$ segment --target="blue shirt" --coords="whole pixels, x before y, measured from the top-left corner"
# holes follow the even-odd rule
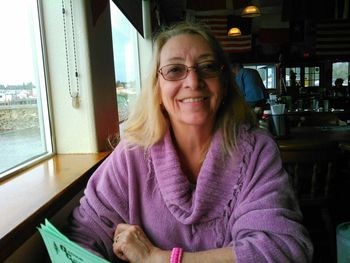
[[[248,68],[241,68],[237,75],[236,76],[236,82],[238,86],[242,92],[245,99],[248,104],[253,104],[266,98],[265,93],[266,95],[265,87],[261,78],[257,70],[252,69]]]

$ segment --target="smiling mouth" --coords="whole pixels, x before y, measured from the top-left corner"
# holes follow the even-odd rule
[[[185,103],[189,103],[200,102],[205,100],[209,98],[206,97],[201,97],[197,98],[187,98],[180,100],[181,102]]]

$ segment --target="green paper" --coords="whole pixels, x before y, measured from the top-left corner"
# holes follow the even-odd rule
[[[41,224],[38,229],[43,239],[49,254],[50,258],[53,263],[108,263],[109,261],[101,258],[80,246],[69,239],[64,235],[57,229],[45,218],[45,224]]]

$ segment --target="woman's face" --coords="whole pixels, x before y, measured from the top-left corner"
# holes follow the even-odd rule
[[[166,80],[159,74],[158,80],[161,96],[161,100],[170,118],[172,125],[196,125],[212,129],[215,119],[216,113],[222,100],[222,89],[219,74],[214,75],[216,76],[205,77],[198,75],[192,67],[188,72],[187,76],[183,79],[174,81]],[[209,45],[203,38],[197,35],[184,34],[175,36],[168,40],[161,50],[160,57],[160,69],[165,66],[171,64],[182,64],[188,67],[199,65],[206,65],[207,61],[216,63],[214,54]]]

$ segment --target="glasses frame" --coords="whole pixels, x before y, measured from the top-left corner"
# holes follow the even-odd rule
[[[205,61],[192,66],[188,66],[184,64],[178,63],[168,64],[161,67],[157,72],[158,73],[161,75],[162,75],[163,79],[169,81],[177,81],[186,79],[188,75],[190,70],[193,69],[193,71],[197,73],[198,76],[204,79],[218,77],[224,68],[224,66],[222,63],[220,66],[220,64],[213,61],[214,62],[212,63],[217,65],[219,69],[218,68],[217,74],[215,74],[212,76],[204,76],[207,74],[200,71],[202,70],[199,70],[200,66],[206,63],[211,62],[209,61]],[[183,77],[181,77],[177,79],[168,79],[164,73],[162,71],[165,67],[172,66],[172,65],[176,65],[183,66],[186,68],[186,72]]]

